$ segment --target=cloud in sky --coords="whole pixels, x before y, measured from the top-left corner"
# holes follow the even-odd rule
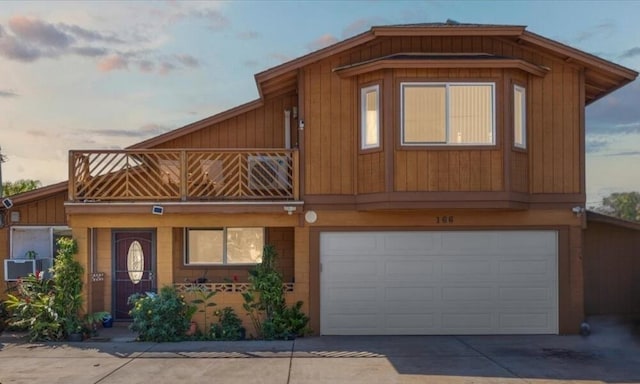
[[[307,44],[306,47],[311,51],[315,51],[326,47],[336,43],[338,42],[338,39],[334,36],[330,34],[325,34]]]
[[[640,155],[640,151],[622,151],[624,152],[619,152],[607,154],[606,156],[626,156],[624,157],[633,156],[638,156]]]
[[[605,38],[612,35],[615,30],[616,26],[613,21],[609,20],[588,28],[588,29],[581,32],[575,37],[574,42],[580,43],[590,39],[596,36],[601,38]]]
[[[611,143],[610,139],[606,137],[597,135],[599,136],[586,136],[586,143],[585,149],[587,153],[598,153],[603,151],[607,149]]]
[[[98,62],[98,69],[102,72],[110,72],[116,70],[124,70],[128,69],[128,62],[126,58],[120,55],[114,54],[103,59]]]
[[[373,26],[378,25],[385,25],[391,23],[384,18],[378,17],[371,17],[369,18],[360,18],[354,21],[345,27],[342,32],[342,37],[345,38],[351,37],[364,32],[368,30]]]
[[[179,55],[175,55],[175,58],[182,64],[188,67],[194,68],[199,66],[199,64],[200,64],[198,59],[190,55],[186,54],[177,54]]]
[[[107,129],[96,129],[90,131],[91,136],[96,135],[100,136],[113,137],[119,137],[140,139],[144,139],[162,134],[167,132],[172,129],[171,127],[159,124],[153,123],[143,124],[139,129],[129,130]]]
[[[20,96],[15,92],[16,91],[5,89],[6,90],[0,89],[0,90],[0,97],[8,98],[12,98]]]
[[[256,39],[260,37],[260,35],[258,32],[254,31],[243,31],[245,32],[240,32],[236,34],[236,37],[241,40],[249,40]]]
[[[624,59],[636,57],[636,56],[640,55],[640,47],[633,47],[623,52],[619,57],[620,59]]]
[[[133,33],[128,39],[123,36],[128,34],[121,30],[122,36],[112,31],[105,32],[94,29],[88,29],[81,26],[67,23],[52,23],[39,19],[19,15],[9,18],[6,28],[0,24],[0,55],[10,60],[31,63],[43,58],[55,58],[67,55],[74,55],[97,59],[97,69],[101,72],[109,72],[117,70],[128,70],[133,64],[143,73],[152,73],[158,68],[157,73],[164,75],[177,68],[196,68],[200,67],[200,61],[192,55],[181,53],[175,54],[169,59],[156,57],[155,50],[144,46],[149,40],[141,34]],[[196,16],[207,20],[211,24],[218,26],[226,25],[225,18],[215,10],[197,11]]]

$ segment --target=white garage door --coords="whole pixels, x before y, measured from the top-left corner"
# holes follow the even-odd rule
[[[321,288],[321,335],[434,334],[558,334],[557,232],[553,231],[471,231],[421,232],[326,232],[320,234]]]

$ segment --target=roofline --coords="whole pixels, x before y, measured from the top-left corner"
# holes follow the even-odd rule
[[[524,31],[521,37],[522,40],[551,50],[555,52],[562,52],[571,58],[593,66],[599,69],[606,70],[631,81],[635,80],[639,73],[633,70],[594,55],[553,40],[544,37],[529,31]]]
[[[235,107],[214,115],[182,127],[148,139],[125,148],[126,149],[147,149],[198,130],[209,125],[217,123],[257,108],[261,107],[263,104],[263,99],[257,99]]]
[[[259,73],[254,76],[259,88],[261,83],[267,80],[278,76],[312,62],[320,60],[335,54],[349,49],[355,46],[363,44],[381,36],[411,36],[424,34],[427,30],[431,36],[465,36],[474,35],[507,36],[520,36],[526,28],[525,26],[470,26],[450,24],[445,26],[413,26],[409,27],[397,26],[372,26],[370,30],[364,32],[342,41],[292,60]]]
[[[522,41],[548,49],[557,54],[562,54],[583,64],[622,77],[623,81],[616,81],[620,84],[586,103],[590,103],[633,81],[638,76],[638,72],[569,46],[541,36],[526,30],[526,26],[501,25],[488,25],[446,24],[441,25],[377,26],[373,26],[369,30],[331,45],[258,73],[254,75],[259,95],[257,99],[166,133],[129,146],[125,149],[147,149],[198,130],[208,125],[217,123],[221,121],[262,106],[264,98],[262,84],[267,81],[278,77],[289,72],[297,70],[304,66],[366,43],[380,36],[418,36],[427,33],[432,36],[502,36],[518,38]]]
[[[629,229],[636,230],[640,231],[640,223],[631,221],[612,216],[589,210],[587,212],[587,220],[590,221],[608,224]]]
[[[10,196],[6,196],[13,202],[14,205],[18,204],[22,204],[48,197],[55,194],[66,191],[68,188],[68,181],[65,181],[57,183],[42,187],[29,191]]]
[[[405,27],[401,26],[375,26],[370,29],[375,36],[413,36],[424,35],[426,31],[431,36],[472,36],[476,35],[489,36],[520,36],[525,30],[527,26],[509,25],[481,25],[450,24],[439,26],[422,26],[418,25]]]

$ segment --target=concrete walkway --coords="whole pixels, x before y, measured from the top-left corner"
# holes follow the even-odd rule
[[[17,383],[176,383],[205,381],[219,383],[459,383],[549,383],[640,382],[640,339],[630,325],[606,320],[593,327],[593,333],[590,337],[570,336],[457,336],[319,337],[300,338],[294,341],[269,341],[152,343],[132,342],[117,337],[108,342],[56,343],[25,343],[6,333],[0,340],[0,384]]]

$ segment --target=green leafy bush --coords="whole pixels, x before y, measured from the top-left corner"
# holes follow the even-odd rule
[[[19,281],[16,294],[8,294],[8,298],[5,303],[11,314],[8,324],[12,327],[28,329],[30,340],[61,340],[71,333],[76,332],[82,327],[79,315],[82,303],[82,278],[83,270],[81,265],[74,257],[77,251],[77,245],[74,239],[68,238],[60,238],[57,243],[59,250],[52,269],[53,279],[45,279],[41,272],[27,276]]]
[[[277,252],[272,245],[265,245],[261,262],[250,273],[249,280],[251,284],[249,291],[243,294],[244,301],[243,306],[253,323],[258,338],[269,339],[286,339],[306,334],[310,331],[307,326],[309,319],[301,310],[303,302],[299,301],[293,307],[287,307],[285,302],[282,275],[277,269]]]
[[[142,341],[165,342],[179,341],[185,339],[185,334],[190,325],[190,320],[196,310],[195,306],[190,305],[185,301],[184,296],[179,295],[174,287],[166,286],[161,289],[159,294],[135,294],[129,297],[129,304],[132,304],[132,308],[129,312],[133,320],[130,329],[138,333],[138,339]]]
[[[11,327],[27,330],[30,341],[43,340],[47,340],[52,341],[64,338],[64,329],[63,325],[64,321],[60,315],[60,309],[56,306],[55,293],[53,287],[53,281],[46,279],[41,279],[31,274],[18,282],[16,295],[8,294],[8,298],[5,302],[8,310],[12,312],[8,323]]]
[[[242,321],[237,315],[231,307],[225,307],[224,309],[214,312],[218,318],[218,323],[212,325],[211,330],[211,338],[215,340],[242,340],[245,336],[245,330],[242,326]]]

